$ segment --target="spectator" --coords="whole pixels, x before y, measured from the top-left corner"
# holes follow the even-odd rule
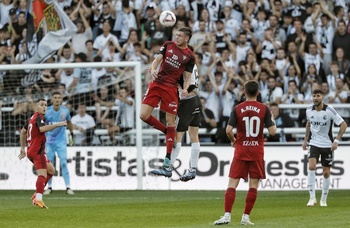
[[[100,78],[106,74],[106,72],[105,68],[101,67],[97,67],[93,69],[92,68],[91,75],[91,86],[94,90],[94,93],[97,93],[98,87],[99,86],[98,82]],[[96,56],[94,60],[94,62],[102,62],[102,60],[100,56]]]
[[[304,47],[306,39],[306,37],[304,34],[301,39],[302,39],[302,42],[299,48],[299,52],[301,59],[302,57],[305,63],[305,68],[303,69],[308,69],[309,67],[309,65],[314,64],[315,68],[316,66],[316,71],[318,75],[324,76],[324,73],[322,65],[323,59],[323,50],[319,43],[310,43],[308,48],[309,52],[309,53],[304,52]]]
[[[8,12],[12,9],[14,9],[14,14],[11,15],[16,15],[16,9],[15,11],[14,7],[17,3],[17,0],[14,0],[11,4],[11,0],[3,0],[0,4],[0,10],[1,8],[0,15],[0,23],[1,25],[5,25],[5,24],[10,22],[10,12]]]
[[[343,51],[343,54],[345,54],[343,58],[350,60],[350,44],[349,46],[350,40],[350,34],[348,33],[347,33],[345,21],[342,20],[338,22],[338,27],[334,36],[332,46],[333,54],[337,54],[338,47],[339,49],[340,47]]]
[[[23,35],[23,30],[27,28],[27,24],[26,17],[24,12],[20,12],[18,15],[18,17],[17,22],[12,23],[11,36],[11,43],[17,47],[22,39],[25,38],[21,35]],[[11,9],[11,11],[15,11],[15,9]],[[11,12],[10,12],[11,14],[13,13]],[[17,13],[15,12],[14,12],[15,14]]]
[[[247,34],[245,32],[241,32],[238,37],[238,39],[236,49],[236,63],[240,63],[239,62],[246,59],[246,56],[248,52],[248,50],[252,48],[251,44],[247,42]]]
[[[215,21],[211,20],[211,18],[208,9],[204,8],[203,8],[200,13],[200,17],[199,20],[195,20],[194,24],[193,25],[192,29],[194,33],[198,31],[199,31],[199,22],[200,20],[205,22],[205,31],[207,32],[211,32],[215,31],[216,27],[215,25]]]
[[[285,13],[289,13],[294,18],[299,18],[300,20],[300,21],[304,22],[306,18],[307,14],[306,13],[306,8],[302,5],[300,0],[292,0],[292,3],[289,7],[285,9]]]
[[[72,117],[71,121],[74,127],[74,129],[79,130],[80,134],[75,134],[75,145],[82,146],[87,145],[91,145],[92,143],[94,133],[95,125],[96,127],[95,121],[92,116],[86,113],[86,105],[82,103],[81,102],[78,106],[78,113]]]
[[[70,92],[71,99],[69,99],[73,102],[73,106],[77,106],[77,105],[82,103],[83,101],[87,106],[93,105],[93,99],[91,99],[91,95],[92,89],[91,85],[92,77],[92,69],[90,68],[74,68],[73,74],[74,78],[74,79],[70,86],[71,87]],[[86,62],[87,58],[85,54],[83,53],[79,53],[76,57],[76,62]]]
[[[324,95],[324,103],[328,104],[329,102],[330,104],[330,100],[333,100],[335,96],[335,92],[334,91],[330,91],[329,87],[328,82],[322,82],[321,87],[321,89]]]
[[[72,48],[74,49],[75,53],[85,53],[87,52],[86,43],[87,41],[92,39],[93,37],[92,30],[88,21],[86,17],[85,16],[85,12],[83,8],[79,8],[79,13],[80,19],[76,21],[77,31],[73,36],[72,39]]]
[[[270,14],[268,24],[269,22],[269,28],[271,28],[274,40],[280,41],[282,47],[285,42],[287,38],[286,33],[287,32],[283,29],[280,29],[280,27],[278,23],[278,17],[275,15],[271,15]]]
[[[317,73],[317,70],[315,65],[313,64],[311,64],[308,68],[301,81],[300,86],[300,92],[304,93],[304,95],[305,97],[305,93],[310,94],[311,94],[312,83],[315,82],[316,82],[319,84],[321,84],[323,80],[322,79]]]
[[[59,84],[64,84],[66,89],[67,89],[67,93],[69,91],[71,91],[71,85],[74,79],[73,72],[73,68],[69,68],[63,69],[65,68],[61,68],[56,72],[55,76],[56,80],[57,80],[61,83]]]
[[[87,61],[92,62],[93,62],[93,60],[97,55],[97,50],[94,49],[93,46],[94,41],[92,40],[88,40],[85,42],[85,46],[87,51],[85,53],[87,57]]]
[[[74,51],[72,51],[72,48],[70,44],[68,43],[63,46],[63,47],[58,50],[57,54],[58,58],[58,62],[61,63],[70,63],[74,62],[75,57],[74,56]]]
[[[284,94],[283,95],[281,101],[282,104],[303,104],[304,102],[304,98],[303,94],[300,93],[298,89],[297,84],[295,80],[290,80],[288,83],[288,91]],[[295,123],[298,121],[300,114],[300,109],[296,108],[295,109],[291,108],[293,109],[286,109],[285,112],[288,113]]]
[[[95,116],[96,122],[103,125],[103,127],[107,129],[110,125],[113,125],[114,119],[114,113],[112,109],[115,103],[115,99],[113,97],[113,93],[105,86],[101,86],[96,94],[91,95],[95,101],[95,105],[94,105],[96,109]],[[102,106],[104,106],[106,110],[102,111],[102,110]]]
[[[205,88],[207,90],[203,91],[200,91],[200,96],[205,98],[206,100],[205,105],[206,103],[206,108],[210,109],[213,113],[215,118],[216,123],[217,122],[219,121],[220,111],[220,110],[219,90],[215,83],[214,79],[208,75],[209,79],[209,80],[206,81]]]
[[[132,11],[133,9],[129,5],[129,1],[122,1],[122,10],[118,11],[117,12],[117,19],[115,24],[113,30],[117,32],[117,34],[120,34],[119,38],[120,46],[123,46],[127,41],[129,37],[130,31],[130,30],[139,28],[137,26],[136,18]]]
[[[329,75],[327,75],[326,80],[328,83],[329,87],[331,91],[336,91],[336,79],[338,78],[342,78],[340,79],[345,80],[345,75],[339,72],[339,67],[336,61],[331,63],[330,71],[331,71]]]
[[[231,40],[236,40],[237,32],[238,30],[239,32],[240,26],[238,21],[236,18],[232,17],[232,7],[226,5],[223,10],[224,17],[222,20],[224,21],[225,29],[225,33],[229,35],[230,35]]]
[[[200,125],[201,127],[199,128],[206,128],[208,133],[212,130],[212,129],[217,127],[217,122],[215,119],[214,113],[209,109],[207,107],[206,100],[204,97],[200,97],[201,102],[202,106],[202,110],[200,114],[201,123]],[[213,140],[214,139],[210,136],[204,137],[200,137],[200,142],[212,142]]]
[[[108,127],[108,132],[111,140],[114,145],[116,142],[114,135],[115,135],[115,132],[125,132],[135,127],[134,124],[135,119],[134,118],[135,107],[134,106],[134,100],[129,94],[127,89],[122,87],[119,91],[115,104],[119,107],[115,121],[113,125]]]
[[[293,79],[296,83],[297,88],[300,88],[301,74],[299,66],[297,64],[295,65],[289,65],[288,69],[287,70],[287,74],[282,77],[284,79],[281,81],[284,87],[282,87],[284,92],[288,91],[288,85],[289,81],[293,81]]]
[[[321,25],[317,24],[316,18],[315,20],[313,17],[313,21],[316,32],[317,43],[321,44],[323,56],[323,69],[326,75],[329,74],[329,65],[332,61],[332,52],[333,52],[332,48],[333,40],[335,29],[335,18],[330,11],[327,10],[325,5],[323,1],[321,1],[321,8],[323,15],[322,13],[321,20]]]
[[[237,77],[234,73],[230,73],[229,72],[227,81],[224,87],[221,92],[220,101],[222,105],[222,115],[219,122],[218,126],[217,135],[217,141],[215,142],[222,143],[227,143],[230,141],[229,140],[226,134],[226,127],[233,107],[238,104],[237,98],[238,100],[238,90],[236,82],[234,78]]]
[[[346,85],[345,87],[345,82],[344,80],[340,78],[336,78],[336,87],[335,94],[333,98],[329,97],[329,103],[336,104],[343,104],[347,103],[349,89]],[[348,108],[336,108],[336,110],[339,114],[344,120],[348,125],[350,122],[350,109]]]
[[[188,11],[186,11],[186,9],[184,5],[180,4],[181,5],[177,5],[176,12],[176,16],[177,22],[180,21],[184,21],[185,23],[183,27],[188,27],[190,26],[190,22],[191,20],[188,15],[189,15]]]
[[[273,60],[276,56],[277,50],[282,47],[282,45],[281,41],[275,41],[274,37],[273,39],[272,29],[268,28],[265,31],[264,36],[261,43],[260,41],[259,44],[256,49],[256,53],[259,54],[261,54],[261,58],[266,58],[270,60]]]
[[[198,31],[194,32],[190,40],[189,44],[194,48],[195,52],[198,52],[203,53],[202,50],[201,46],[206,42],[208,41],[208,38],[209,34],[205,31],[206,29],[206,24],[204,20],[200,20],[198,23],[198,27],[199,27]]]
[[[102,56],[107,56],[108,54],[108,42],[113,42],[113,45],[117,48],[119,52],[122,52],[122,50],[119,44],[118,39],[115,35],[111,34],[111,25],[109,21],[110,20],[104,20],[102,28],[103,32],[101,35],[97,36],[95,40],[94,39],[93,48],[101,52],[98,52],[102,54]]]
[[[116,11],[112,3],[112,1],[108,0],[106,1],[99,1],[95,6],[93,9],[94,14],[93,18],[94,22],[93,33],[93,37],[94,39],[101,35],[101,34],[105,33],[104,28],[105,22],[108,21],[109,26],[109,30],[110,32],[112,27],[113,28],[115,23],[116,17]]]
[[[286,128],[291,128],[295,126],[294,123],[294,122],[287,113],[285,113],[281,112],[277,103],[273,102],[269,104],[270,108],[270,109],[275,119],[276,127],[281,129]],[[269,135],[267,138],[267,141],[270,142],[280,142],[293,141],[295,140],[292,136],[291,134],[287,134],[283,135],[285,134],[281,132],[279,134],[275,134],[274,136]]]
[[[267,80],[268,84],[268,92],[266,96],[264,97],[262,94],[262,99],[263,103],[267,103],[268,104],[272,102],[277,102],[275,103],[279,104],[281,103],[281,99],[283,94],[283,92],[281,88],[277,86],[276,79],[275,77],[271,76],[269,76]]]
[[[345,58],[345,54],[343,49],[339,47],[340,48],[337,48],[335,52],[335,56],[334,61],[336,61],[338,65],[340,73],[347,75],[349,71],[350,65],[350,60]],[[349,84],[348,80],[347,83]]]
[[[122,47],[123,51],[122,52],[124,56],[122,56],[125,60],[125,56],[130,56],[134,51],[134,44],[139,42],[138,33],[139,32],[135,29],[130,29],[129,32],[127,40]]]
[[[141,44],[137,42],[138,43],[134,43],[134,52],[126,56],[126,60],[129,61],[137,61],[141,62],[143,68],[145,68],[145,65],[149,63],[148,58],[145,54],[144,55],[141,48]]]

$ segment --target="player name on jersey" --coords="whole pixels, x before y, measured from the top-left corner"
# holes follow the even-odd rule
[[[243,144],[241,145],[246,146],[259,146],[259,145],[258,141],[243,141]]]
[[[241,113],[243,113],[247,111],[251,111],[249,110],[254,111],[256,111],[254,112],[260,113],[260,108],[253,106],[246,106],[245,109],[241,108]]]

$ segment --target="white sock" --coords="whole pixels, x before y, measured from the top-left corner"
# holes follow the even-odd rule
[[[171,164],[172,166],[175,162],[180,152],[182,143],[181,142],[177,142],[175,146],[176,147],[172,149],[171,158]]]
[[[36,199],[38,200],[42,200],[42,194],[40,193],[36,193]]]
[[[196,142],[191,144],[191,153],[190,168],[192,168],[190,169],[195,168],[196,170],[198,161],[200,150],[200,143],[198,142]]]
[[[225,212],[224,217],[231,217],[231,213],[227,212]]]
[[[245,219],[249,219],[249,215],[247,214],[243,214],[242,218],[243,217]]]
[[[330,177],[326,178],[324,178],[323,181],[322,193],[321,200],[326,200],[328,195],[330,182]]]
[[[316,198],[315,189],[315,170],[308,170],[308,185],[310,198]]]

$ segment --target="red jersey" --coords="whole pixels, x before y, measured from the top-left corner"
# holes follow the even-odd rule
[[[195,58],[193,52],[189,48],[181,49],[177,46],[175,42],[168,41],[163,44],[160,50],[159,54],[163,54],[163,60],[160,66],[158,73],[158,77],[154,81],[155,83],[160,84],[171,87],[176,87],[177,89],[178,82],[183,75],[184,71],[192,73],[195,62]]]
[[[28,149],[27,151],[28,155],[34,156],[34,155],[38,154],[45,149],[45,145],[46,139],[45,132],[40,132],[40,127],[45,125],[44,115],[40,114],[37,112],[35,112],[30,119],[28,123],[25,127],[27,130],[27,145]]]
[[[271,119],[271,113],[269,108],[265,105],[259,102],[255,101],[246,101],[234,107],[231,113],[228,124],[237,129],[235,150],[234,157],[242,160],[251,161],[260,160],[264,158],[264,137],[263,132],[264,126],[268,128],[274,125]]]

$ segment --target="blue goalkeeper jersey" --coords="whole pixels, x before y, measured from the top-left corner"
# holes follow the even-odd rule
[[[71,119],[70,111],[65,106],[61,106],[58,112],[53,109],[53,106],[49,106],[45,115],[45,121],[46,125],[51,125],[58,122],[66,121],[70,121]],[[66,145],[66,127],[59,127],[47,132],[46,133],[46,142],[49,144],[61,143],[65,143]]]

